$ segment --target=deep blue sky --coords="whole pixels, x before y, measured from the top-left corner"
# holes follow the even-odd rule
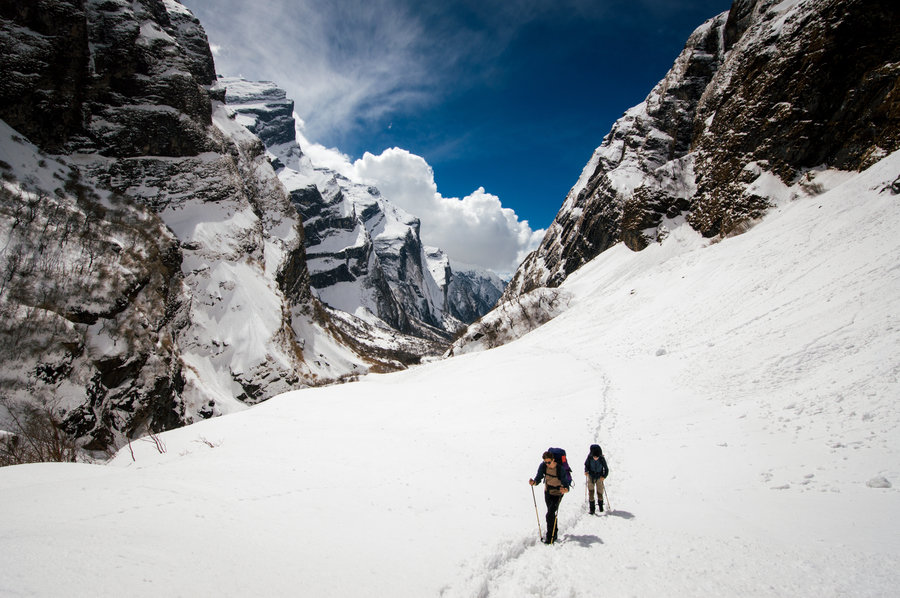
[[[731,7],[729,0],[513,0],[498,2],[465,0],[440,2],[405,0],[260,0],[182,0],[201,21],[216,52],[217,70],[222,74],[274,81],[288,91],[306,124],[307,137],[355,158],[396,146],[423,157],[432,168],[440,195],[461,198],[482,187],[536,229],[548,227],[592,152],[624,111],[642,100],[671,67],[691,32],[707,19]]]

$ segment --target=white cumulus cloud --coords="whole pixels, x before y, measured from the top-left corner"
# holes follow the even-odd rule
[[[367,152],[352,164],[353,178],[379,188],[385,198],[410,213],[420,218],[422,239],[426,244],[439,247],[455,260],[491,269],[502,276],[511,274],[526,255],[539,245],[545,231],[531,229],[527,220],[519,220],[514,210],[502,207],[501,199],[480,187],[462,199],[442,196],[438,191],[432,168],[422,157],[400,148],[390,148],[377,155]]]
[[[401,148],[390,148],[377,155],[367,152],[359,159],[354,161],[340,150],[309,141],[304,133],[302,120],[295,114],[298,123],[297,138],[304,152],[316,165],[330,169],[358,183],[375,186],[389,202],[421,219],[420,233],[424,243],[444,250],[450,258],[457,262],[482,267],[493,271],[502,277],[510,277],[527,254],[538,246],[545,233],[544,229],[532,230],[527,220],[520,220],[514,210],[503,207],[500,198],[480,187],[463,198],[445,197],[438,191],[432,168],[424,158]]]

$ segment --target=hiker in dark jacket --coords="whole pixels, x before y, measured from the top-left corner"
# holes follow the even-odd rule
[[[601,448],[597,443],[590,446],[590,451],[585,462],[585,470],[586,481],[589,491],[589,504],[590,514],[595,514],[595,491],[596,489],[597,503],[600,512],[604,511],[603,503],[604,489],[604,481],[609,472],[608,467]]]
[[[547,524],[547,534],[544,543],[553,544],[557,539],[558,528],[557,523],[559,505],[563,495],[568,493],[572,478],[563,470],[569,466],[557,462],[553,454],[548,451],[543,453],[543,463],[539,466],[535,478],[529,480],[529,485],[534,486],[540,484],[543,479],[545,483],[545,490],[544,495],[547,508],[546,520]]]

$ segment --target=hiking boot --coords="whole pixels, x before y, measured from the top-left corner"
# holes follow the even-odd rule
[[[604,509],[603,502],[601,499],[598,503],[599,510],[600,512],[604,512]]]
[[[595,514],[595,505],[592,501],[589,506],[589,514]]]

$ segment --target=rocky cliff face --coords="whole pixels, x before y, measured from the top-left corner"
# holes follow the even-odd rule
[[[455,331],[489,311],[502,291],[503,283],[499,278],[472,267],[453,268],[441,249],[425,247],[421,242],[419,220],[385,200],[377,188],[357,182],[312,160],[296,138],[291,102],[275,84],[225,78],[220,83],[227,89],[226,102],[239,121],[265,141],[271,160],[304,222],[307,256],[313,290],[317,297],[330,307],[356,316],[369,324],[395,331],[398,344],[411,340],[417,348],[407,352],[412,358],[425,341],[431,353],[442,352]]]
[[[447,301],[451,313],[456,319],[468,323],[472,323],[492,310],[499,299],[505,287],[505,282],[495,274],[481,268],[451,261],[451,269],[452,275],[447,290]]]
[[[189,12],[173,0],[49,0],[35,3],[0,3],[0,195],[0,375],[4,401],[40,401],[60,413],[68,431],[90,449],[103,450],[135,436],[237,409],[291,388],[325,381],[397,363],[358,355],[310,292],[301,221],[267,159],[262,141],[237,122],[224,106],[224,90],[216,86],[212,59],[202,28]]]
[[[800,183],[806,193],[817,193],[816,172],[828,168],[859,170],[900,147],[900,33],[891,25],[899,14],[895,4],[886,0],[783,0],[735,0],[731,10],[708,21],[694,32],[673,67],[642,103],[625,113],[595,151],[540,245],[522,264],[505,292],[503,301],[542,286],[557,286],[572,272],[617,242],[639,251],[685,222],[708,237],[729,235],[743,230],[780,199],[772,190]]]

